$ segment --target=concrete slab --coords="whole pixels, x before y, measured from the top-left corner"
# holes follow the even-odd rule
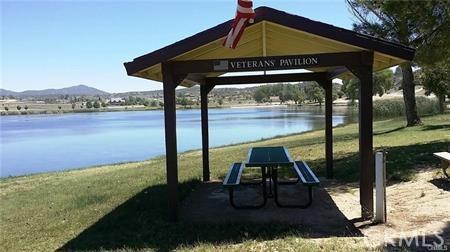
[[[338,208],[326,190],[320,187],[314,189],[314,199],[312,204],[308,209],[288,208],[281,208],[277,207],[273,199],[268,199],[266,206],[260,209],[242,210],[237,210],[230,206],[229,199],[228,190],[222,186],[222,181],[215,181],[199,185],[182,204],[180,215],[182,220],[187,222],[202,223],[255,223],[273,225],[295,225],[308,230],[311,237],[350,236],[360,236],[362,235]],[[299,203],[306,202],[307,196],[307,187],[298,185],[281,185],[279,191],[281,196],[280,201],[284,203]],[[262,193],[261,186],[242,186],[235,194],[236,203],[257,204],[262,201]]]

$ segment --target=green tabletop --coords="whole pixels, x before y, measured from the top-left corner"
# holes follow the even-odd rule
[[[248,167],[277,166],[293,166],[293,161],[288,152],[286,148],[282,146],[277,146],[275,147],[256,147],[250,148],[248,155],[247,161],[245,165]]]

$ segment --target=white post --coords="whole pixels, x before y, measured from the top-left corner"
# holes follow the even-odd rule
[[[375,222],[382,223],[386,223],[386,186],[385,157],[385,152],[376,152],[375,162],[376,168],[376,205]]]

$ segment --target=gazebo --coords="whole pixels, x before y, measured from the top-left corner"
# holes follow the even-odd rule
[[[328,179],[333,177],[332,95],[332,78],[344,78],[354,75],[360,80],[359,95],[359,157],[361,218],[368,219],[373,216],[373,191],[374,171],[373,152],[372,73],[413,59],[415,50],[399,44],[376,38],[267,7],[255,8],[256,17],[253,23],[247,27],[236,49],[229,49],[222,46],[223,39],[229,31],[233,19],[160,49],[139,57],[130,62],[124,63],[128,75],[163,82],[165,127],[166,163],[169,215],[172,220],[177,220],[178,204],[177,192],[178,180],[175,90],[177,86],[191,87],[200,84],[201,102],[202,146],[203,168],[203,181],[210,181],[209,162],[208,116],[208,94],[215,86],[235,84],[267,83],[305,81],[315,81],[325,89],[325,132],[326,173]],[[233,72],[249,72],[251,71],[264,72],[258,75],[222,75]],[[272,70],[292,70],[299,69],[303,71],[284,73],[265,73]]]

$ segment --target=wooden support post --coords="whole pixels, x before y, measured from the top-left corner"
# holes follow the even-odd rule
[[[360,81],[359,116],[359,142],[360,164],[360,199],[362,210],[362,219],[368,219],[372,218],[374,213],[373,198],[374,167],[373,156],[373,103],[372,98],[373,90],[372,67],[362,67],[361,72],[358,77]]]
[[[333,104],[332,95],[332,79],[328,79],[324,82],[325,94],[325,125],[326,147],[326,175],[328,179],[333,178],[333,136],[332,113],[332,102]]]
[[[360,167],[360,199],[362,215],[362,219],[370,219],[374,216],[373,194],[374,172],[373,145],[373,103],[372,99],[373,93],[373,88],[372,65],[362,65],[358,66],[346,66],[360,80],[359,95],[359,145]],[[368,62],[373,62],[369,58]]]
[[[172,221],[176,221],[178,216],[178,177],[177,154],[176,124],[176,101],[175,90],[177,83],[172,72],[172,67],[170,63],[163,63],[162,66],[163,82],[164,104],[165,132],[166,158],[166,166],[168,195],[168,209],[169,219]]]
[[[202,137],[202,150],[203,172],[203,182],[210,181],[209,156],[209,141],[208,118],[208,94],[213,86],[204,84],[200,85],[201,103],[201,115]]]

